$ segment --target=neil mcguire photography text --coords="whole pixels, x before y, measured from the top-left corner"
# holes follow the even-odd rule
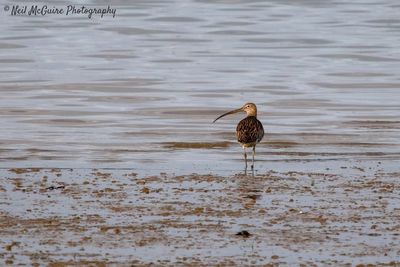
[[[70,5],[63,7],[50,7],[46,5],[41,6],[37,5],[30,5],[32,6],[24,5],[14,5],[10,6],[6,5],[4,8],[4,11],[9,12],[11,16],[25,15],[30,16],[35,16],[58,15],[66,15],[64,16],[73,15],[84,15],[91,19],[95,15],[99,16],[102,18],[106,15],[112,15],[113,19],[116,15],[116,9],[109,6],[100,8],[82,6]]]

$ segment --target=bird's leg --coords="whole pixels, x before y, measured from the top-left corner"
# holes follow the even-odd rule
[[[252,162],[251,168],[253,171],[254,167],[254,163],[255,151],[255,146],[253,146]]]
[[[244,146],[243,150],[244,148],[244,152],[245,166],[245,172],[247,169],[247,158],[246,149]]]

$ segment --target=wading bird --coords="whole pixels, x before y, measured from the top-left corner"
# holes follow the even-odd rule
[[[254,166],[254,162],[255,150],[256,144],[260,142],[264,135],[264,131],[262,123],[257,119],[257,106],[253,103],[247,103],[240,108],[230,111],[222,115],[215,119],[213,123],[214,123],[219,119],[227,115],[234,114],[240,112],[246,112],[247,117],[241,120],[238,124],[236,130],[237,141],[241,144],[244,150],[245,165],[245,169],[247,169],[247,159],[246,148],[251,147],[253,148],[253,155],[251,169],[253,170]]]

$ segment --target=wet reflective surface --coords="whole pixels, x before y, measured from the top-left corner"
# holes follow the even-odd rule
[[[112,180],[123,181],[124,174],[135,172],[138,180],[158,176],[153,187],[167,190],[162,199],[173,206],[178,216],[189,216],[184,221],[205,220],[200,213],[189,214],[192,208],[183,203],[192,196],[204,199],[193,204],[193,209],[211,207],[207,217],[216,227],[206,240],[228,248],[221,255],[232,258],[235,264],[253,264],[238,256],[244,250],[256,247],[255,264],[272,262],[289,264],[302,261],[294,255],[301,240],[276,241],[284,231],[288,237],[297,236],[293,227],[306,221],[309,232],[316,224],[322,227],[315,238],[336,252],[340,263],[388,263],[400,252],[391,250],[384,256],[398,228],[397,217],[384,217],[399,211],[381,188],[396,188],[400,157],[400,60],[398,2],[282,1],[156,1],[112,2],[111,6],[117,9],[116,17],[54,16],[11,16],[0,9],[0,164],[3,181],[0,188],[8,198],[2,202],[3,217],[13,225],[16,220],[53,217],[51,209],[45,205],[32,217],[24,212],[30,207],[23,206],[15,214],[18,197],[36,205],[47,204],[46,185],[37,184],[20,196],[15,192],[40,179],[54,168],[59,168],[67,189],[78,187],[95,169],[111,173]],[[227,116],[212,125],[214,119],[225,112],[241,106],[246,102],[255,102],[258,108],[258,117],[267,133],[257,148],[255,178],[262,193],[246,198],[237,193],[250,177],[243,177],[243,153],[235,138],[236,125],[243,115]],[[88,231],[96,231],[98,225],[125,227],[128,223],[104,221],[117,215],[98,213],[104,203],[85,195],[99,187],[109,187],[109,179],[94,184],[90,183],[72,196],[54,200],[55,211],[79,195],[94,203],[95,211],[85,207],[53,216],[69,220],[84,214],[99,214],[101,221],[87,221]],[[295,198],[292,207],[278,208],[283,195],[286,201],[303,192],[301,176],[321,172],[313,180],[317,184],[332,174],[334,183],[316,190],[317,198]],[[365,229],[348,214],[354,201],[370,209],[374,216],[369,218],[360,207],[361,218],[373,226],[376,218],[391,226],[370,240],[361,234]],[[164,178],[178,188],[185,179],[199,179],[205,186],[221,191],[221,200],[209,192],[177,194],[177,200],[168,194],[173,192]],[[247,230],[258,240],[263,230],[273,237],[270,244],[265,239],[232,245],[236,231]],[[368,248],[364,261],[352,260],[357,254],[345,254],[344,249],[352,245],[354,241],[361,252],[365,243],[374,242],[383,246]],[[110,201],[118,201],[136,189],[136,179],[127,182]],[[22,173],[13,176],[9,168],[41,167],[38,177]],[[177,226],[167,226],[164,238],[191,235]],[[212,206],[226,200],[235,204],[225,206],[229,219],[213,211]],[[136,211],[148,221],[164,216],[160,209],[151,214],[144,208]],[[311,217],[291,217],[291,209],[300,210],[311,205]],[[228,213],[244,200],[257,203],[238,213]],[[303,261],[311,265],[318,245],[312,244]],[[257,221],[260,208],[278,224]],[[124,262],[126,257],[105,248],[101,248],[104,253],[111,253],[115,262]],[[326,196],[332,197],[325,211],[317,211]],[[268,195],[269,182],[276,183],[277,195]],[[325,218],[337,227],[337,231],[323,227]],[[103,1],[91,1],[89,6],[102,7],[109,4]],[[323,265],[332,256],[326,254],[315,262]],[[191,173],[200,174],[195,178],[178,178]],[[201,244],[194,254],[200,253],[208,244]],[[23,243],[31,237],[23,235],[17,242]],[[331,238],[328,244],[321,241],[325,234]],[[139,253],[141,263],[151,261]],[[190,240],[194,240],[205,232],[198,231]],[[41,244],[25,250],[26,256]],[[365,204],[356,194],[366,194]],[[76,179],[77,187],[69,183],[67,179]],[[259,251],[265,246],[271,249],[263,254]],[[344,198],[347,204],[333,206]],[[130,216],[122,214],[121,218],[135,221]],[[14,179],[22,179],[23,184],[14,184]],[[11,236],[2,247],[12,244]],[[379,211],[380,204],[391,207]],[[58,257],[60,261],[68,261],[70,257]],[[97,237],[109,234],[108,228]],[[379,197],[386,198],[388,202],[379,202]],[[310,241],[315,233],[307,232]],[[50,1],[49,6],[63,4]],[[26,259],[17,258],[24,263],[32,262]],[[23,228],[10,229],[11,234]],[[268,210],[275,201],[279,205]],[[158,222],[153,230],[164,225]],[[289,180],[294,171],[295,180]],[[167,246],[168,242],[156,246]]]
[[[2,15],[0,46],[1,130],[1,164],[5,167],[91,167],[129,168],[143,173],[152,168],[156,174],[160,171],[234,173],[243,157],[235,139],[234,132],[241,115],[225,118],[216,124],[210,124],[217,115],[250,101],[258,105],[259,117],[268,133],[258,148],[258,171],[285,168],[287,161],[301,161],[306,164],[311,161],[347,159],[393,160],[399,158],[399,73],[400,61],[397,34],[400,29],[395,2],[387,1],[385,5],[328,2],[322,4],[308,1],[292,3],[253,1],[150,1],[143,1],[127,6],[115,1],[116,18],[109,17],[88,19],[82,16],[52,16],[38,17]],[[93,6],[103,6],[102,2],[93,2]],[[193,148],[193,144],[202,143],[207,144]]]

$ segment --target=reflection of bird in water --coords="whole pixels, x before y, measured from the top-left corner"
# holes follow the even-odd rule
[[[251,147],[253,148],[253,153],[251,169],[253,170],[254,166],[254,162],[255,150],[256,144],[260,142],[264,135],[264,131],[262,123],[257,119],[257,108],[255,104],[251,103],[247,103],[238,109],[230,111],[218,117],[214,122],[223,117],[232,114],[240,112],[246,112],[247,117],[241,120],[238,124],[236,130],[237,141],[241,144],[244,150],[245,167],[247,170],[247,159],[246,148]]]

